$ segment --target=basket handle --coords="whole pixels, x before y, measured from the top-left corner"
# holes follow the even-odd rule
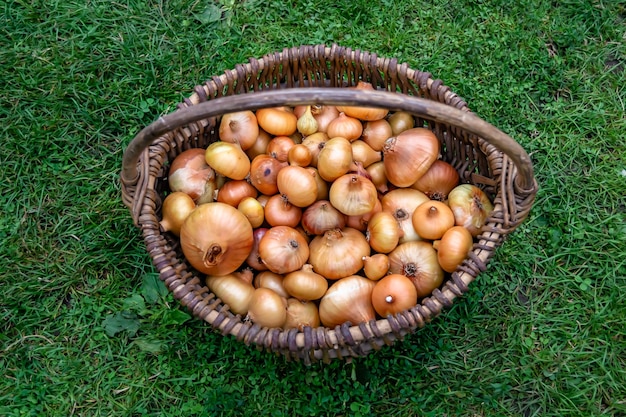
[[[225,96],[200,103],[163,116],[140,131],[125,150],[123,157],[121,180],[125,186],[136,184],[140,175],[138,164],[141,153],[157,138],[168,132],[194,122],[211,117],[233,112],[269,107],[306,105],[312,103],[322,103],[330,105],[346,105],[384,108],[394,111],[406,111],[418,116],[438,122],[446,123],[463,129],[482,138],[497,148],[509,157],[517,168],[518,174],[515,180],[515,186],[521,194],[530,194],[535,188],[535,184],[531,159],[524,149],[508,135],[470,112],[460,110],[451,106],[431,100],[385,91],[364,91],[342,88],[291,88]]]

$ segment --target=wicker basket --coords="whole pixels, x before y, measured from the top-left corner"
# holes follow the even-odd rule
[[[423,326],[437,316],[457,298],[468,291],[468,285],[484,270],[497,247],[527,216],[535,198],[537,188],[529,156],[517,143],[504,133],[471,113],[464,101],[428,73],[413,70],[393,59],[380,58],[370,53],[337,46],[316,45],[296,47],[251,60],[195,88],[195,93],[179,105],[179,110],[160,118],[137,134],[124,153],[121,179],[124,202],[131,210],[134,221],[142,231],[146,247],[163,281],[176,298],[196,316],[224,334],[234,336],[238,340],[309,364],[313,361],[358,357],[388,345]],[[261,328],[232,313],[204,284],[204,278],[185,261],[177,239],[159,228],[161,202],[167,190],[168,163],[185,149],[206,146],[216,140],[220,117],[229,112],[285,105],[291,106],[314,103],[379,106],[386,109],[408,111],[414,115],[416,126],[426,126],[432,129],[441,142],[442,158],[457,169],[463,182],[477,185],[488,193],[494,202],[495,210],[484,227],[468,258],[444,282],[442,287],[410,309],[394,316],[362,323],[345,323],[335,328],[305,328],[301,331]],[[339,87],[354,85],[361,79],[372,83],[378,91],[362,92]]]

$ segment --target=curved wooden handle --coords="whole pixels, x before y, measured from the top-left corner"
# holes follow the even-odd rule
[[[531,159],[524,149],[508,135],[475,115],[435,101],[386,91],[368,91],[340,88],[315,88],[291,88],[234,95],[222,97],[203,102],[163,116],[139,132],[124,151],[121,178],[125,184],[136,183],[139,175],[138,166],[139,156],[155,139],[168,132],[190,123],[211,117],[244,110],[253,110],[268,107],[304,105],[314,103],[321,103],[331,105],[346,105],[384,108],[393,111],[407,111],[414,115],[461,128],[484,139],[507,155],[517,167],[518,175],[516,179],[516,185],[521,192],[534,190],[535,183]]]

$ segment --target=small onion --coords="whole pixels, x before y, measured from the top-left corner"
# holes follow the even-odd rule
[[[382,153],[371,148],[368,144],[361,140],[356,140],[351,143],[353,160],[362,164],[362,166],[366,168],[372,164],[376,162],[381,161],[382,157]]]
[[[440,201],[445,201],[450,191],[459,184],[459,174],[453,166],[442,160],[436,160],[421,178],[420,178],[410,187],[425,193],[429,198]]]
[[[370,146],[374,151],[382,151],[385,141],[394,135],[391,126],[387,120],[381,119],[382,120],[370,121],[365,123],[361,139]]]
[[[455,224],[467,228],[473,236],[477,236],[480,232],[488,217],[490,216],[494,209],[493,205],[485,193],[479,188],[470,184],[463,184],[454,188],[448,195],[448,204],[454,214]]]
[[[297,166],[306,167],[310,164],[312,160],[312,156],[309,148],[302,144],[297,144],[290,149],[288,153],[288,161],[289,165],[293,165]]]
[[[232,143],[217,141],[208,146],[205,153],[205,159],[207,164],[212,167],[215,171],[224,176],[236,180],[242,180],[249,174],[250,168],[250,161],[248,157],[238,145]]]
[[[317,183],[312,175],[305,168],[298,166],[288,166],[281,169],[277,176],[277,186],[280,193],[287,198],[290,203],[298,207],[307,207],[317,200]]]
[[[383,210],[392,214],[397,221],[402,231],[402,235],[399,242],[402,243],[409,241],[415,241],[421,239],[413,227],[412,218],[413,213],[418,206],[425,202],[429,201],[428,197],[420,191],[412,189],[403,189],[401,188],[390,191],[382,197],[381,201]]]
[[[310,252],[309,262],[313,267],[314,271],[328,279],[334,280],[348,276],[356,273],[363,268],[363,257],[370,255],[370,247],[362,233],[357,230],[347,227],[346,228],[329,230],[320,236],[316,236],[309,244]]]
[[[438,158],[440,145],[438,140],[434,133],[428,129],[424,128],[413,128],[388,139],[383,147],[385,172],[389,181],[397,187],[408,187],[415,183],[430,167]]]
[[[265,108],[256,110],[256,115],[259,126],[264,130],[274,136],[289,136],[296,132],[297,128],[297,118],[295,114],[286,107],[276,107],[272,108]]]
[[[245,315],[248,311],[249,303],[255,290],[253,286],[233,274],[219,276],[208,276],[206,279],[207,287],[219,298],[228,305],[231,311],[236,314]]]
[[[224,183],[218,191],[217,197],[217,201],[236,207],[237,207],[242,200],[248,197],[256,198],[258,194],[258,190],[245,180],[231,180]]]
[[[203,273],[211,275],[226,275],[235,271],[247,258],[253,245],[253,231],[251,225],[244,215],[235,208],[224,203],[215,202],[199,205],[187,218],[181,227],[180,240],[182,250],[185,257],[194,268]]]
[[[267,148],[269,141],[273,138],[268,133],[261,129],[259,129],[259,133],[256,140],[252,146],[245,151],[251,161],[257,156],[263,154],[267,154]]]
[[[422,241],[413,241],[401,244],[388,255],[390,263],[390,274],[401,274],[408,277],[413,283],[417,290],[418,299],[430,295],[434,289],[440,286],[443,281],[444,273],[438,262],[437,254],[432,245],[432,244]]]
[[[263,262],[271,271],[279,274],[285,274],[300,269],[305,263],[309,257],[309,247],[304,237],[294,228],[287,226],[276,226],[269,229],[262,238],[259,244],[259,254]]]
[[[279,194],[275,194],[269,198],[264,208],[264,213],[265,221],[271,226],[286,226],[295,227],[300,223],[302,216],[302,209],[292,204],[283,196]]]
[[[267,195],[272,195],[278,193],[277,178],[278,174],[281,169],[287,166],[287,163],[278,161],[278,160],[266,154],[262,154],[255,157],[250,164],[250,170],[249,181],[260,193]]]
[[[363,258],[364,266],[364,273],[367,278],[373,281],[377,281],[388,273],[390,265],[388,256],[385,254],[379,253]]]
[[[327,134],[323,132],[318,132],[309,136],[302,141],[302,145],[306,146],[311,154],[310,167],[317,167],[318,159],[319,154],[324,147],[329,138]]]
[[[279,274],[267,270],[258,273],[254,278],[253,284],[255,288],[264,288],[271,289],[282,297],[287,298],[289,297],[289,293],[286,290],[284,286],[284,279],[283,275]]]
[[[201,204],[213,201],[214,191],[217,187],[217,181],[215,171],[206,163],[205,156],[205,150],[198,148],[193,148],[182,152],[174,159],[170,167],[168,178],[168,183],[171,191],[175,192],[178,191],[188,194],[197,204]]]
[[[314,105],[311,107],[311,111],[318,124],[318,132],[327,132],[328,126],[330,122],[339,116],[339,112],[336,106],[326,105]]]
[[[391,127],[392,131],[392,135],[396,136],[401,133],[405,131],[413,128],[415,124],[415,119],[410,113],[402,111],[398,111],[389,116],[387,120]]]
[[[451,209],[444,203],[435,200],[425,202],[416,208],[412,216],[412,224],[417,234],[423,239],[436,240],[441,238],[445,232],[455,224],[455,219]]]
[[[345,226],[345,216],[331,205],[330,201],[324,200],[318,200],[310,206],[303,212],[301,222],[304,229],[308,234],[317,235],[323,234],[326,231],[338,228],[340,229]]]
[[[260,202],[256,198],[252,197],[246,197],[238,204],[237,209],[244,214],[250,223],[253,228],[258,228],[263,224],[264,220],[264,209]]]
[[[346,174],[336,179],[331,185],[329,192],[329,199],[332,205],[345,215],[352,216],[359,216],[371,212],[374,208],[378,199],[377,190],[373,183],[365,177],[355,174]]]
[[[434,247],[437,251],[438,262],[444,271],[452,273],[458,267],[467,256],[473,245],[473,239],[471,234],[464,226],[454,226],[444,233],[441,240],[433,242]]]
[[[165,232],[169,231],[178,237],[180,234],[180,230],[184,221],[196,207],[196,205],[191,197],[187,194],[183,192],[173,192],[164,199],[162,207],[162,219],[160,223],[161,230]]]
[[[375,312],[371,300],[371,294],[376,283],[366,278],[356,275],[352,275],[336,281],[329,288],[320,301],[319,308],[319,312],[321,323],[325,326],[331,328],[349,322],[354,325],[375,319]]]
[[[265,288],[257,288],[253,293],[248,306],[248,316],[252,322],[262,327],[275,328],[282,327],[287,317],[287,303],[285,299],[272,290]]]
[[[285,276],[283,282],[283,286],[288,294],[300,300],[307,300],[311,301],[320,299],[326,292],[328,288],[328,281],[321,275],[313,271],[313,267],[309,264],[305,264],[301,269],[290,273]]]
[[[238,144],[243,150],[247,150],[253,146],[259,134],[259,126],[255,114],[251,111],[242,111],[238,112],[226,114],[221,119],[219,130],[219,136],[221,141]]]
[[[267,154],[272,157],[282,162],[287,162],[290,149],[296,145],[293,139],[287,136],[276,136],[268,142],[267,150]]]
[[[355,118],[348,116],[344,113],[340,112],[339,116],[330,122],[326,132],[330,138],[342,137],[350,141],[353,141],[357,139],[361,136],[363,130],[363,126],[361,121]]]
[[[315,328],[320,326],[320,321],[318,308],[315,303],[308,301],[301,301],[294,298],[289,298],[287,301],[287,317],[285,322],[283,325],[283,329],[290,329],[295,328],[302,332],[305,327]]]
[[[417,291],[411,280],[405,276],[400,274],[392,274],[386,276],[377,282],[372,291],[371,297],[373,306],[375,310],[380,316],[385,317],[389,315],[394,315],[410,308],[417,304]]]
[[[384,194],[389,190],[388,181],[386,175],[383,161],[379,161],[367,167],[366,170],[369,175],[371,180],[376,187],[379,192]]]
[[[297,129],[302,135],[307,136],[314,133],[318,131],[318,123],[312,114],[311,110],[311,106],[306,106],[304,113],[298,117],[297,124]]]
[[[372,249],[380,253],[389,253],[397,246],[402,233],[402,232],[394,216],[390,213],[382,210],[381,212],[374,214],[367,224],[366,238],[368,241]]]

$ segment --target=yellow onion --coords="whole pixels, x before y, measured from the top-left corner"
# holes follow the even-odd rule
[[[429,201],[428,197],[420,191],[412,189],[403,189],[401,188],[390,191],[381,198],[382,210],[391,213],[397,221],[402,233],[399,243],[403,243],[409,241],[421,240],[420,236],[418,235],[413,226],[412,217],[413,213],[418,206],[425,202]]]
[[[408,130],[413,128],[415,123],[414,117],[410,113],[403,111],[399,111],[390,115],[387,120],[391,127],[392,131],[392,135],[396,136],[404,131]]]
[[[327,182],[321,178],[316,168],[310,166],[306,168],[307,170],[314,179],[315,179],[317,187],[317,196],[316,200],[327,200],[329,196],[329,187]]]
[[[372,121],[382,119],[387,116],[389,110],[372,107],[350,106],[337,106],[339,111],[357,119],[365,121]],[[356,86],[348,88],[363,91],[373,91],[375,90],[372,84],[363,80],[359,80]]]
[[[267,195],[272,195],[278,192],[277,180],[278,172],[283,168],[287,166],[287,162],[281,162],[274,158],[266,154],[262,154],[255,157],[252,161],[250,165],[249,181],[260,193]]]
[[[366,238],[373,250],[380,253],[389,253],[398,245],[402,232],[394,216],[390,212],[382,211],[373,215],[367,225]]]
[[[380,316],[385,317],[389,315],[394,315],[410,308],[417,304],[417,291],[411,280],[405,276],[400,274],[392,274],[386,276],[377,282],[373,288],[371,297],[373,306],[375,310]]]
[[[429,198],[440,201],[445,201],[450,191],[459,184],[459,174],[453,166],[442,160],[436,160],[422,177],[417,180],[411,187],[425,193]]]
[[[326,133],[331,138],[338,137],[342,137],[350,141],[356,140],[361,136],[363,129],[362,122],[355,118],[348,116],[344,113],[340,112],[338,117],[331,121],[328,126]]]
[[[205,150],[198,148],[194,148],[182,152],[174,159],[170,167],[168,178],[169,189],[174,192],[178,191],[188,194],[197,204],[201,204],[213,201],[215,191],[217,187],[217,181],[215,171],[205,162]]]
[[[297,124],[297,129],[302,135],[307,136],[314,133],[318,131],[318,124],[317,120],[313,116],[311,110],[311,106],[306,106],[304,113],[298,117]]]
[[[289,152],[296,144],[292,138],[288,136],[276,136],[270,140],[267,146],[267,154],[272,157],[282,162],[287,162]]]
[[[256,198],[258,194],[258,190],[245,180],[231,180],[225,182],[218,191],[217,196],[217,201],[236,207],[237,207],[242,200],[248,197]]]
[[[295,114],[286,107],[276,107],[272,108],[257,109],[256,115],[259,126],[264,130],[274,136],[289,136],[296,132],[297,128],[297,118]]]
[[[191,197],[187,194],[183,192],[173,192],[164,199],[162,207],[162,219],[160,223],[161,230],[165,232],[169,231],[178,237],[180,234],[180,230],[184,221],[196,207],[196,205]]]
[[[345,174],[338,178],[331,184],[329,192],[329,199],[332,205],[345,215],[352,216],[359,216],[371,212],[374,208],[378,199],[378,194],[375,186],[370,180],[357,174]]]
[[[334,208],[328,200],[318,200],[303,211],[301,223],[306,233],[313,235],[319,235],[329,230],[338,228],[340,229],[345,226],[345,216],[335,208]]]
[[[268,198],[264,208],[264,217],[266,222],[271,226],[286,226],[295,227],[300,223],[302,216],[302,209],[292,204],[283,196],[279,194],[276,194]]]
[[[219,276],[208,276],[206,279],[207,287],[219,298],[228,305],[231,311],[235,314],[245,315],[248,311],[249,302],[255,290],[253,286],[237,276],[233,274]]]
[[[317,183],[312,175],[305,168],[298,166],[288,166],[281,169],[277,176],[277,186],[280,193],[292,204],[298,207],[307,207],[317,200]]]
[[[310,164],[312,160],[312,156],[309,148],[302,144],[297,144],[290,149],[288,153],[288,161],[289,165],[293,165],[297,166],[306,167]]]
[[[294,298],[287,298],[287,317],[285,322],[283,325],[283,329],[288,329],[295,328],[302,332],[305,326],[306,327],[316,328],[320,326],[320,321],[318,307],[314,302],[306,301],[301,301]]]
[[[263,154],[267,154],[267,148],[269,141],[273,138],[268,133],[261,129],[259,129],[259,133],[255,141],[252,146],[245,151],[251,161],[257,156]]]
[[[198,206],[187,218],[181,227],[180,238],[181,247],[184,255],[188,262],[200,272],[210,275],[226,275],[232,273],[246,260],[253,246],[253,230],[247,218],[235,208],[224,203],[214,202]]]
[[[392,128],[388,121],[384,119],[374,121],[369,121],[365,123],[361,139],[371,147],[374,151],[382,151],[385,141],[393,136]]]
[[[319,308],[319,315],[322,324],[327,327],[332,328],[345,322],[349,322],[354,325],[375,319],[375,312],[371,300],[371,294],[376,282],[357,275],[352,275],[336,281],[329,288],[320,301]]]
[[[270,289],[275,292],[282,297],[287,298],[289,297],[289,293],[286,290],[284,286],[284,276],[267,270],[259,272],[254,278],[253,282],[254,288],[265,288]]]
[[[389,190],[388,181],[386,175],[384,166],[384,162],[381,161],[374,163],[367,167],[366,170],[372,182],[380,193],[385,193]]]
[[[280,274],[285,274],[300,269],[305,263],[309,257],[309,247],[305,239],[300,232],[293,228],[288,226],[276,226],[269,229],[262,238],[259,244],[259,254],[263,262],[270,271]]]
[[[371,218],[377,213],[382,211],[382,205],[379,199],[377,199],[374,209],[367,213],[362,215],[352,216],[346,216],[346,226],[356,229],[362,232],[366,232],[368,224]]]
[[[448,195],[448,204],[454,214],[455,224],[467,228],[473,236],[477,236],[480,232],[488,217],[490,216],[494,209],[493,205],[486,194],[479,188],[470,184],[463,184],[454,188]]]
[[[318,124],[318,132],[327,132],[328,126],[330,122],[339,116],[339,112],[335,106],[327,105],[314,105],[311,107],[311,111]]]
[[[305,264],[301,269],[290,273],[285,276],[283,281],[283,285],[287,293],[291,296],[301,300],[308,300],[310,301],[320,299],[325,293],[328,288],[328,281],[321,275],[314,272],[311,264]]]
[[[285,299],[272,290],[265,288],[258,288],[254,290],[248,306],[248,316],[251,321],[263,327],[273,328],[282,327],[287,317],[287,303]]]
[[[377,281],[378,280],[387,274],[390,266],[388,255],[380,253],[378,253],[373,255],[363,258],[364,266],[364,273],[367,278],[373,281]]]
[[[318,159],[319,154],[324,147],[329,138],[327,134],[322,132],[317,132],[307,137],[303,140],[301,144],[307,147],[307,148],[311,154],[311,160],[309,165],[312,167],[317,167]]]
[[[312,265],[315,272],[327,278],[333,280],[348,276],[356,273],[363,268],[363,257],[370,255],[370,247],[362,233],[357,230],[347,227],[340,229],[335,229],[327,231],[321,236],[317,236],[309,243],[310,255],[308,262]]]
[[[350,170],[353,161],[352,148],[350,143],[345,137],[334,137],[326,142],[319,153],[317,161],[317,167],[319,175],[326,181],[333,181],[346,173]]]
[[[467,256],[473,245],[473,239],[471,234],[464,226],[454,226],[446,231],[440,240],[433,242],[433,245],[437,252],[438,261],[443,270],[451,273],[458,267]]]
[[[413,241],[401,244],[388,255],[390,263],[390,274],[401,274],[408,277],[413,283],[417,290],[418,299],[430,295],[434,289],[440,286],[443,281],[444,273],[438,262],[437,254],[432,245],[432,244],[422,241]]]
[[[253,228],[258,228],[263,224],[264,220],[264,208],[261,204],[256,198],[252,197],[247,197],[242,199],[236,208],[245,215]]]
[[[255,114],[251,111],[242,111],[238,112],[226,114],[221,119],[219,130],[219,136],[221,141],[238,144],[243,150],[247,150],[253,146],[259,134],[259,126]]]
[[[227,142],[217,141],[208,146],[205,153],[205,159],[207,164],[212,167],[215,171],[224,176],[236,180],[242,180],[249,174],[250,168],[250,161],[239,145]]]
[[[412,216],[412,224],[417,234],[423,239],[436,240],[441,238],[445,232],[455,224],[455,219],[451,209],[444,203],[435,200],[425,202],[416,208]]]
[[[371,148],[368,144],[361,140],[356,140],[351,142],[352,152],[352,157],[355,162],[360,162],[364,168],[368,167],[372,164],[376,162],[381,161],[382,157],[382,153]]]
[[[415,183],[430,167],[438,158],[440,145],[438,140],[434,133],[428,129],[424,128],[414,128],[405,131],[387,140],[383,148],[385,172],[389,181],[397,187],[408,187]]]

